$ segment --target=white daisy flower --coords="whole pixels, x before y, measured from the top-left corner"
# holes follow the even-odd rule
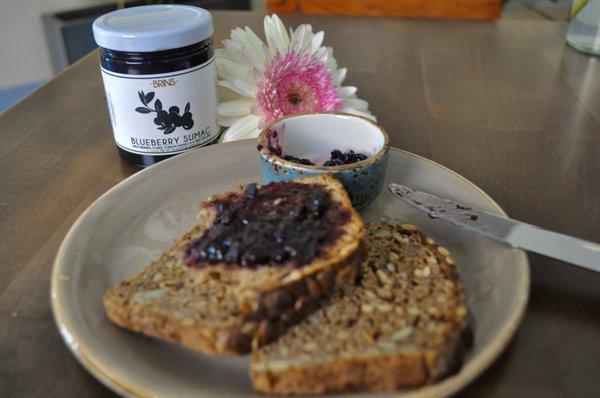
[[[324,32],[313,33],[311,25],[303,24],[294,30],[290,28],[289,33],[277,15],[265,16],[264,23],[266,45],[249,27],[233,29],[231,33],[231,38],[224,41],[224,48],[216,50],[216,64],[218,80],[220,103],[217,109],[219,125],[227,127],[221,138],[222,142],[257,137],[260,129],[267,123],[282,116],[303,112],[339,110],[375,119],[368,109],[369,103],[356,97],[356,87],[342,85],[347,73],[347,68],[339,68],[333,54],[333,48],[322,46]]]

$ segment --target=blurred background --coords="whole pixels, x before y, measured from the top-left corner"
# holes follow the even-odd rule
[[[91,24],[96,17],[117,8],[162,3],[190,4],[213,10],[254,10],[260,12],[299,12],[309,14],[331,14],[409,17],[434,17],[491,20],[502,18],[541,20],[567,20],[571,4],[570,0],[362,0],[220,0],[172,1],[140,0],[124,1],[90,0],[0,0],[0,105],[0,113],[96,47],[92,35]]]

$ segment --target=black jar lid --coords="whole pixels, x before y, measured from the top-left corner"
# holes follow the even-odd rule
[[[152,5],[127,8],[108,13],[96,19],[93,25],[94,38],[97,44],[101,47],[116,51],[137,52],[153,52],[186,47],[202,41],[210,37],[214,32],[212,16],[208,11],[198,7],[179,5]]]

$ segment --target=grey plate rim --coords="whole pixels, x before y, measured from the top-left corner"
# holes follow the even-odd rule
[[[170,163],[192,156],[197,156],[198,152],[208,148],[204,147],[165,160],[155,166],[144,169],[128,177],[111,188],[94,201],[74,222],[62,242],[53,263],[50,285],[51,306],[55,322],[63,340],[71,352],[83,367],[108,388],[124,397],[152,397],[137,385],[130,385],[119,379],[106,369],[106,365],[96,360],[89,347],[81,345],[72,331],[74,327],[68,319],[68,307],[65,303],[60,281],[69,245],[74,238],[79,225],[91,213],[93,208],[117,191],[121,190]],[[524,316],[529,297],[530,283],[530,266],[526,253],[522,250],[516,250],[523,269],[519,286],[515,293],[518,298],[515,309],[500,330],[494,342],[486,347],[468,363],[464,365],[458,374],[431,385],[412,391],[398,391],[397,396],[404,398],[423,398],[449,396],[466,387],[485,371],[500,355],[506,348],[515,334]],[[454,171],[425,157],[391,146],[389,151],[396,151],[408,156],[424,161],[453,175],[481,194],[494,208],[499,215],[507,216],[504,210],[484,191],[471,181]],[[240,141],[228,143],[221,143],[215,145],[230,145]]]

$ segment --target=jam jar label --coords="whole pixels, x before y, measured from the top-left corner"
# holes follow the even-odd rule
[[[102,68],[102,74],[115,141],[124,150],[140,154],[176,154],[192,148],[208,144],[216,138],[219,133],[216,117],[217,96],[216,91],[216,75],[213,58],[206,63],[189,69],[162,74],[146,75],[132,75],[116,73]]]

